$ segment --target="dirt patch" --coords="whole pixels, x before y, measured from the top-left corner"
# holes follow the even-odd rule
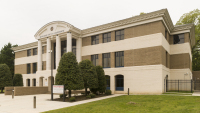
[[[126,103],[129,104],[134,105],[138,103],[136,103],[131,101],[131,102]]]
[[[71,97],[75,97],[76,101],[73,102],[75,102],[79,101],[88,100],[88,97],[87,99],[85,95],[76,95],[78,96],[73,96]],[[96,95],[94,98],[104,97],[107,96],[111,96],[109,95],[102,94],[100,95]],[[52,101],[63,101],[63,98],[56,98]],[[70,102],[69,98],[67,96],[65,99],[65,102]],[[93,98],[89,98],[92,99],[93,99]]]

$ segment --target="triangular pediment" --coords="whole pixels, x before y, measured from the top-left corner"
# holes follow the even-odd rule
[[[69,30],[74,28],[72,25],[66,22],[62,21],[55,21],[51,22],[45,25],[37,31],[38,32],[34,35],[36,39],[39,39],[47,37],[54,35],[60,34],[61,33],[68,32]]]

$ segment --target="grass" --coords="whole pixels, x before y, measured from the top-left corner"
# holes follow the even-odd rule
[[[128,95],[124,96],[121,96],[107,99],[88,103],[70,107],[44,112],[47,113],[134,113],[158,113],[165,112],[170,113],[168,112],[183,113],[196,113],[200,112],[200,97],[194,96],[182,96],[162,95],[132,95],[126,96]]]

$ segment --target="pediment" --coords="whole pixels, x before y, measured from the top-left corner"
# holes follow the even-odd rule
[[[45,25],[37,31],[38,32],[34,35],[36,39],[39,39],[47,37],[54,35],[60,34],[61,33],[68,32],[73,26],[66,22],[60,21],[53,21],[55,22],[51,22]]]

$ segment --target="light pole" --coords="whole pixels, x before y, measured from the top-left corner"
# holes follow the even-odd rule
[[[52,63],[53,53],[51,49],[49,52],[51,55],[51,60],[50,58],[51,64],[51,100],[53,100],[53,61]]]

